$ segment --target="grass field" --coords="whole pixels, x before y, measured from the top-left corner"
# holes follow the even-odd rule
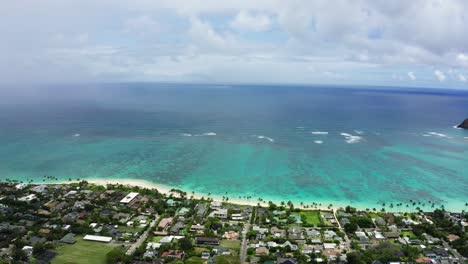
[[[201,264],[205,263],[205,260],[200,257],[191,257],[187,259],[186,258],[185,263],[188,264]]]
[[[404,236],[402,237],[407,237],[411,239],[416,239],[417,237],[413,232],[409,231],[403,231],[400,233]]]
[[[201,247],[196,247],[195,246],[194,251],[196,254],[201,254],[203,252],[210,252],[210,249],[205,248]]]
[[[309,211],[305,211],[300,213],[300,214],[305,216],[306,220],[306,221],[308,224],[312,224],[315,226],[317,226],[321,224],[322,223],[320,213],[321,212],[316,210],[313,210]]]
[[[135,227],[123,226],[119,226],[117,229],[122,232],[139,232],[143,230],[143,228],[139,227]]]
[[[221,240],[220,242],[220,246],[223,247],[233,249],[239,249],[240,247],[240,241],[238,240]]]
[[[240,264],[240,260],[239,257],[235,256],[216,256],[215,259],[215,263],[218,264]]]
[[[113,249],[114,245],[106,243],[98,242],[86,241],[81,238],[83,237],[76,237],[76,244],[61,244],[55,251],[59,254],[51,260],[51,264],[68,264],[79,263],[96,264],[100,264],[105,263],[106,259],[106,254]]]

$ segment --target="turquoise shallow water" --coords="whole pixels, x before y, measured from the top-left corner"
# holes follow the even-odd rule
[[[345,205],[349,204],[365,208],[381,207],[382,203],[397,203],[412,200],[428,205],[432,201],[449,209],[464,210],[468,201],[468,131],[451,127],[468,115],[468,94],[454,91],[344,88],[330,87],[287,87],[233,86],[229,87],[135,84],[85,87],[71,97],[65,93],[54,96],[55,87],[47,90],[42,97],[17,102],[1,101],[0,128],[0,179],[10,179],[42,181],[44,175],[52,175],[64,180],[70,178],[129,178],[142,179],[201,193],[232,197],[249,196],[266,200]]]

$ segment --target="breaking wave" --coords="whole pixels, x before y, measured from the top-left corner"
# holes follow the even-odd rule
[[[328,135],[328,132],[324,131],[312,131],[311,134],[316,135]]]
[[[257,136],[258,139],[265,139],[271,142],[274,142],[274,138],[273,140],[272,138],[260,135],[261,136]]]
[[[359,142],[363,140],[363,137],[354,135],[347,133],[341,133],[340,135],[344,136],[345,138],[345,142],[349,144],[359,143]]]

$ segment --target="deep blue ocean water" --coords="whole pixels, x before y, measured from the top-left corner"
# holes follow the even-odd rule
[[[468,131],[452,128],[468,116],[468,92],[448,90],[370,87],[264,86],[132,84],[86,85],[41,87],[28,94],[5,96],[0,101],[0,179],[9,179],[42,181],[44,175],[51,175],[63,180],[70,178],[123,178],[142,179],[200,193],[238,197],[250,196],[266,200],[343,205],[350,204],[361,207],[378,207],[382,202],[395,203],[416,200],[429,207],[429,201],[454,209],[465,209],[468,201]]]

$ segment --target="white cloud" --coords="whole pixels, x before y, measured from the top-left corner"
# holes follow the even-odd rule
[[[230,22],[230,26],[235,29],[241,31],[251,31],[258,32],[267,31],[270,27],[272,23],[270,17],[264,14],[258,13],[251,13],[243,10],[238,13],[234,19]]]
[[[124,30],[125,32],[141,34],[144,35],[144,34],[158,32],[160,29],[160,25],[151,17],[146,15],[142,15],[137,17],[131,18],[126,21],[124,26]]]
[[[217,32],[213,29],[211,25],[206,22],[202,21],[198,17],[194,17],[190,19],[191,25],[189,31],[189,33],[195,43],[199,45],[204,47],[220,49],[227,48],[227,42],[226,37]]]
[[[435,77],[440,81],[442,82],[443,81],[446,79],[446,75],[443,72],[439,70],[435,70],[434,73]]]
[[[458,74],[458,77],[459,81],[464,82],[468,81],[467,80],[465,76],[461,74]]]
[[[20,81],[33,74],[40,79],[68,78],[74,80],[78,75],[83,81],[87,78],[139,78],[141,72],[156,81],[169,76],[177,76],[180,80],[224,78],[247,82],[261,79],[268,80],[273,76],[283,81],[318,82],[338,77],[344,82],[360,81],[369,84],[387,84],[393,78],[402,84],[444,86],[454,85],[449,80],[461,80],[460,73],[467,79],[468,59],[468,36],[465,32],[468,24],[468,0],[434,0],[394,1],[372,0],[338,1],[331,4],[326,0],[255,1],[247,0],[230,1],[208,0],[201,1],[179,0],[135,1],[125,0],[79,1],[72,4],[68,1],[43,0],[39,1],[6,1],[0,10],[0,35],[4,41],[0,42],[0,80]],[[108,50],[102,50],[102,46],[112,46],[117,52],[107,55]],[[159,33],[156,38],[141,40],[138,35],[155,36]],[[434,69],[436,78],[424,78],[424,73],[431,75]],[[311,67],[321,70],[311,71]],[[449,69],[457,70],[450,74]]]
[[[458,63],[464,66],[468,66],[468,55],[463,54],[465,53],[461,53],[459,54],[458,54],[456,59]]]

